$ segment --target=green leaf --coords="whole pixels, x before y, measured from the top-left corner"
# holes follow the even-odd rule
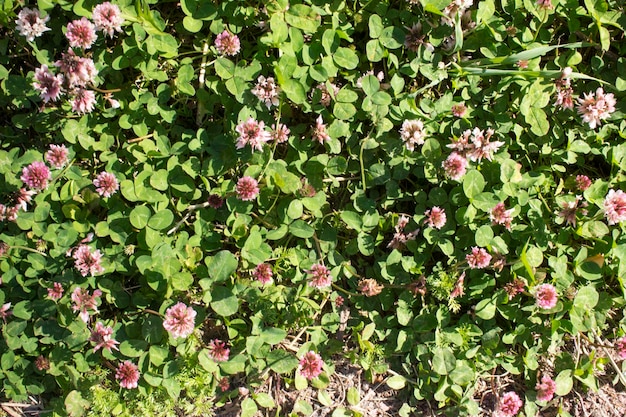
[[[333,55],[333,59],[336,64],[340,67],[348,69],[353,69],[357,67],[359,63],[359,59],[357,54],[351,49],[343,47],[340,47]]]
[[[369,19],[368,25],[369,29],[369,33],[371,38],[374,39],[379,38],[383,30],[383,25],[381,17],[377,14],[372,14]]]
[[[366,55],[369,61],[374,62],[378,62],[382,60],[385,55],[385,51],[379,40],[375,39],[367,42],[366,45]]]
[[[451,372],[455,368],[456,364],[456,359],[451,349],[446,347],[447,348],[437,348],[433,349],[433,371],[440,375],[446,375]]]
[[[385,27],[381,33],[379,40],[382,45],[389,49],[395,49],[399,48],[403,45],[405,36],[403,31],[399,28],[395,27]]]
[[[494,298],[490,298],[479,301],[475,308],[475,312],[478,317],[484,320],[490,320],[495,317],[496,309],[496,302]]]
[[[346,103],[336,102],[333,108],[333,113],[336,118],[340,120],[349,120],[354,117],[357,111],[356,107],[350,103]]]
[[[362,88],[366,95],[370,96],[376,93],[380,90],[380,83],[377,77],[376,77],[372,75],[368,75],[362,79]]]
[[[287,334],[285,330],[277,328],[271,327],[263,329],[260,335],[261,340],[265,343],[270,345],[274,345],[279,343],[284,340]]]
[[[225,281],[236,271],[238,264],[237,258],[230,252],[226,250],[222,250],[210,259],[207,265],[207,271],[211,280],[217,282]]]
[[[296,357],[289,353],[282,350],[278,349],[272,351],[267,355],[266,360],[269,367],[275,372],[282,374],[287,374],[294,370],[298,365],[299,361]]]
[[[212,300],[210,303],[211,308],[219,315],[225,317],[230,316],[234,314],[238,311],[239,306],[237,297],[233,294],[232,290],[226,287],[220,286],[215,286],[212,291]]]
[[[185,16],[183,19],[183,27],[188,31],[191,33],[196,33],[200,31],[202,29],[203,23],[201,20],[195,19],[193,17],[189,16]]]
[[[291,224],[289,226],[289,230],[291,234],[297,237],[302,238],[309,238],[314,235],[315,231],[309,224],[302,220],[296,220]]]
[[[130,222],[132,226],[138,229],[142,229],[145,228],[151,215],[151,211],[150,208],[144,205],[140,205],[142,206],[137,206],[131,211],[130,216]]]
[[[241,403],[241,412],[240,416],[243,417],[252,417],[257,413],[258,409],[256,404],[252,398],[245,398]]]
[[[162,230],[168,228],[173,222],[174,218],[174,214],[170,210],[166,209],[158,212],[150,218],[149,223],[148,221],[148,226],[156,230]]]
[[[545,136],[549,131],[550,125],[548,121],[545,113],[542,109],[535,107],[531,107],[528,112],[525,116],[525,121],[529,124],[531,128],[531,132],[538,136]]]
[[[565,396],[571,392],[573,385],[572,370],[564,370],[559,373],[555,380],[556,385],[555,394],[559,396]]]
[[[360,400],[360,395],[358,389],[355,387],[350,387],[347,392],[346,397],[347,400],[350,405],[355,406],[359,404]]]
[[[79,391],[74,390],[69,393],[65,399],[64,404],[69,417],[79,417],[83,416],[85,412],[89,407],[91,405],[90,402],[84,399]]]
[[[302,84],[298,81],[290,78],[286,80],[280,85],[282,89],[285,93],[288,99],[289,99],[296,104],[303,104],[307,101],[307,97],[305,89]]]
[[[394,375],[386,380],[386,384],[392,389],[397,390],[402,390],[406,385],[406,378],[400,375]]]
[[[270,395],[266,393],[256,393],[258,394],[253,394],[253,397],[257,404],[262,407],[268,409],[272,409],[276,407],[276,405],[274,401]]]
[[[149,348],[149,354],[150,362],[154,365],[158,367],[162,365],[165,361],[169,355],[169,350],[161,346],[154,345]]]
[[[588,285],[578,290],[573,303],[573,307],[583,312],[592,312],[594,308],[597,304],[599,300],[599,295],[596,289],[592,286]]]
[[[465,195],[470,199],[482,192],[485,186],[485,182],[484,178],[480,172],[476,170],[470,170],[463,178],[463,190]]]

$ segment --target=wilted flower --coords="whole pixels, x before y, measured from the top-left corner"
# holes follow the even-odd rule
[[[622,221],[626,220],[626,194],[621,190],[617,190],[610,189],[604,201],[604,211],[609,225],[613,225]]]
[[[554,380],[548,375],[543,375],[540,382],[538,381],[535,388],[537,392],[537,401],[550,401],[553,399],[556,388],[556,384]]]
[[[84,87],[88,84],[93,83],[98,72],[92,59],[84,57],[77,56],[71,47],[66,53],[62,53],[61,59],[55,62],[55,64],[65,76],[68,82],[68,87],[75,87],[77,86]]]
[[[445,210],[439,207],[435,206],[432,209],[426,210],[424,214],[426,218],[424,222],[429,226],[437,229],[441,229],[445,226],[447,219],[445,212]]]
[[[79,88],[74,91],[72,99],[70,101],[72,108],[72,110],[80,114],[89,113],[93,111],[96,100],[95,94],[93,91]]]
[[[462,15],[468,8],[472,6],[474,0],[453,0],[443,11],[443,17],[441,18],[441,22],[449,26],[454,26],[454,22],[457,15]]]
[[[400,135],[405,144],[406,148],[414,152],[415,145],[420,145],[424,144],[426,136],[424,129],[424,123],[420,120],[405,120],[402,125],[400,131]]]
[[[103,293],[99,290],[94,290],[93,294],[89,294],[88,290],[80,287],[77,287],[72,293],[71,298],[73,302],[72,308],[74,312],[79,312],[79,316],[84,322],[88,322],[89,318],[89,309],[94,313],[98,313],[97,305],[98,299]]]
[[[422,23],[415,23],[411,28],[407,28],[408,32],[405,36],[404,46],[408,49],[415,52],[419,51],[420,46],[424,46],[429,52],[434,52],[434,47],[429,42],[425,41],[425,35],[422,34]]]
[[[626,336],[623,336],[615,341],[615,348],[617,351],[618,357],[621,359],[626,359]]]
[[[62,90],[63,77],[59,74],[55,76],[48,68],[45,64],[36,69],[35,72],[33,86],[40,94],[40,96],[46,104],[49,100],[55,101],[60,97]]]
[[[196,311],[191,307],[186,306],[183,302],[178,302],[177,304],[167,309],[165,315],[165,319],[162,326],[175,338],[180,337],[186,337],[193,333],[195,324]]]
[[[132,362],[127,360],[121,363],[118,367],[116,371],[115,377],[119,382],[120,386],[123,388],[130,389],[137,388],[140,375],[137,365],[133,364]]]
[[[331,103],[332,98],[337,95],[339,91],[339,87],[334,84],[329,82],[330,85],[333,91],[332,96],[326,84],[327,83],[321,83],[316,86],[316,89],[320,91],[321,93],[320,103],[326,107],[328,107]]]
[[[450,178],[454,180],[459,180],[465,175],[467,167],[467,159],[457,152],[452,152],[444,162],[443,160],[442,166],[446,175]]]
[[[514,392],[511,391],[506,393],[501,397],[498,405],[497,412],[498,417],[513,417],[517,415],[523,404],[523,402],[518,395]]]
[[[226,345],[222,340],[214,339],[209,342],[209,346],[208,348],[209,354],[214,361],[219,362],[223,362],[229,360],[229,355],[230,349],[226,347]]]
[[[40,371],[42,371],[50,369],[50,361],[42,355],[39,355],[35,361],[35,367]]]
[[[215,42],[215,46],[217,50],[220,55],[233,56],[239,53],[240,49],[240,41],[237,35],[231,33],[225,30],[220,34],[216,36]]]
[[[270,133],[271,139],[278,143],[283,143],[287,141],[290,133],[290,129],[285,125],[281,123],[272,124]]]
[[[262,74],[258,78],[256,86],[252,89],[252,93],[267,106],[268,110],[273,106],[279,106],[279,98],[280,88],[277,86],[273,77],[265,78]]]
[[[468,264],[471,269],[480,269],[488,267],[492,258],[490,254],[483,248],[476,247],[472,247],[472,252],[466,255],[466,260]]]
[[[571,202],[562,202],[562,210],[558,214],[558,216],[564,218],[567,224],[573,226],[571,227],[576,227],[577,215],[579,208],[581,208],[581,214],[585,215],[587,214],[587,210],[583,208],[587,207],[587,202],[582,200],[582,196],[576,196],[575,200]]]
[[[247,144],[251,146],[253,150],[262,150],[263,145],[271,139],[270,133],[264,130],[265,126],[263,121],[257,121],[250,117],[247,121],[240,123],[235,130],[239,135],[236,146],[238,150],[242,148]]]
[[[23,8],[18,14],[16,22],[16,28],[22,36],[25,36],[28,41],[31,42],[37,37],[41,36],[46,31],[51,30],[46,25],[50,17],[46,16],[42,19],[38,9]]]
[[[562,109],[573,109],[574,105],[573,100],[573,90],[571,86],[571,82],[570,77],[572,71],[570,67],[563,68],[560,79],[555,80],[555,84],[557,95],[555,106],[559,107]]]
[[[57,169],[61,169],[67,164],[68,160],[69,150],[63,145],[57,145],[51,144],[49,149],[46,153],[45,158],[48,163],[53,167]]]
[[[114,174],[104,171],[97,175],[97,176],[93,181],[93,183],[96,188],[97,193],[102,197],[109,197],[115,193],[119,188],[119,183]]]
[[[23,167],[21,179],[26,185],[32,189],[39,191],[43,190],[48,187],[48,182],[51,178],[50,170],[48,168],[43,162],[39,161],[35,161],[28,166],[24,168]]]
[[[92,18],[95,24],[96,29],[101,30],[107,34],[108,36],[112,38],[115,31],[122,32],[121,26],[124,21],[119,7],[109,2],[105,2],[94,7],[92,14]]]
[[[95,343],[94,349],[94,353],[95,352],[102,348],[111,352],[111,349],[119,350],[116,346],[119,342],[112,338],[113,328],[109,326],[104,326],[101,322],[97,322],[94,328],[91,333],[89,341]]]
[[[14,222],[18,219],[17,218],[19,210],[19,206],[17,206],[7,207],[1,204],[0,205],[0,220],[6,220]]]
[[[504,203],[500,202],[491,210],[490,215],[490,219],[495,226],[496,224],[505,226],[506,229],[510,231],[511,227],[513,209],[506,210]]]
[[[551,309],[555,307],[558,300],[558,296],[556,288],[550,284],[543,284],[538,286],[534,290],[535,298],[537,306],[543,309]]]
[[[0,257],[4,256],[10,248],[8,244],[4,242],[0,242]],[[0,279],[0,285],[1,283],[1,277]],[[2,217],[1,214],[0,212],[0,217]]]
[[[312,139],[317,141],[322,144],[326,142],[331,140],[331,138],[328,134],[326,130],[326,124],[324,124],[323,119],[320,114],[316,120],[316,124],[312,130]]]
[[[579,104],[577,108],[578,113],[582,115],[582,121],[588,123],[590,128],[593,129],[600,125],[602,120],[608,119],[615,110],[616,101],[613,93],[605,94],[602,87],[599,87],[594,94],[593,92],[587,93],[584,94],[584,98],[578,98],[578,102]]]
[[[309,380],[315,378],[321,374],[324,363],[320,355],[312,351],[309,351],[303,355],[300,361],[298,370],[300,374]]]
[[[253,276],[260,282],[265,285],[271,283],[272,281],[273,274],[271,265],[266,263],[262,263],[257,265],[253,272]]]
[[[3,304],[0,308],[0,318],[2,318],[6,323],[6,319],[12,314],[11,310],[10,312],[11,302]]]
[[[459,277],[456,282],[454,287],[450,294],[450,298],[453,299],[460,297],[464,295],[464,286],[465,272],[463,272]]]
[[[207,201],[210,207],[215,208],[213,209],[218,209],[222,206],[224,202],[223,198],[216,194],[210,194]]]
[[[309,283],[312,287],[321,288],[327,287],[331,285],[332,281],[332,277],[329,269],[325,266],[321,264],[314,264],[309,271],[305,271],[312,276],[310,277]]]
[[[62,284],[58,282],[54,282],[52,287],[47,289],[48,295],[48,297],[55,301],[60,299],[63,295],[64,291]]]
[[[363,279],[359,282],[358,289],[360,293],[367,297],[371,297],[380,294],[384,287],[377,282],[376,280],[372,279]]]
[[[244,176],[238,180],[236,187],[237,196],[240,200],[245,201],[251,201],[255,199],[259,193],[258,182],[253,178],[248,176]]]
[[[14,195],[15,206],[24,211],[27,211],[27,204],[32,201],[32,197],[36,194],[36,190],[27,190],[24,188],[19,189]]]
[[[68,24],[65,36],[68,40],[71,47],[86,49],[90,48],[96,40],[97,36],[94,24],[84,17],[79,20],[74,20]]]
[[[524,292],[526,286],[526,282],[522,279],[516,278],[511,282],[507,283],[504,288],[505,291],[510,299],[514,298],[515,296]]]
[[[100,250],[91,251],[88,245],[81,244],[76,249],[72,255],[75,260],[75,266],[80,273],[84,277],[88,275],[94,276],[96,273],[103,272],[104,268],[100,264],[102,256]]]
[[[230,389],[230,385],[228,377],[222,377],[219,382],[218,385],[218,386],[222,392],[225,392],[229,390]]]

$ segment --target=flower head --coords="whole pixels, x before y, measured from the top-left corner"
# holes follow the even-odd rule
[[[33,86],[40,94],[45,103],[49,102],[50,100],[55,101],[60,97],[62,90],[63,77],[59,74],[55,76],[48,68],[45,64],[36,69],[35,72]]]
[[[56,61],[55,65],[65,76],[68,82],[69,87],[84,87],[88,84],[93,84],[98,73],[92,58],[77,56],[71,47],[66,53],[62,53],[61,59]]]
[[[268,110],[273,106],[279,106],[279,98],[280,88],[277,86],[273,77],[269,77],[267,78],[262,75],[260,75],[257,80],[257,84],[255,86],[252,90],[252,93],[267,106]]]
[[[117,368],[115,376],[116,380],[119,380],[119,383],[122,388],[130,389],[137,388],[140,375],[138,367],[132,362],[127,360],[121,363]]]
[[[309,380],[315,378],[321,374],[324,363],[320,355],[312,351],[309,351],[303,355],[303,356],[300,360],[298,370],[300,374]]]
[[[312,139],[317,141],[322,144],[331,140],[331,138],[326,130],[327,128],[326,124],[325,124],[321,115],[320,114],[316,120],[316,124],[312,130]]]
[[[581,191],[584,191],[590,187],[592,183],[589,177],[585,175],[577,175],[575,178],[576,187]]]
[[[400,131],[400,135],[405,144],[406,148],[414,152],[415,145],[420,145],[424,144],[426,135],[423,122],[420,120],[405,120],[402,125]]]
[[[100,290],[94,290],[93,294],[90,295],[88,290],[84,288],[78,287],[72,292],[71,298],[73,303],[72,308],[74,312],[79,312],[79,316],[85,323],[89,321],[89,316],[90,314],[88,310],[90,310],[94,313],[98,312],[97,306],[98,300],[102,293]]]
[[[534,290],[535,298],[537,306],[543,309],[550,309],[554,308],[557,304],[558,298],[557,290],[553,285],[549,284],[544,284],[537,286]]]
[[[264,285],[271,283],[272,281],[273,274],[271,265],[266,263],[262,263],[257,265],[253,272],[253,276],[260,282]]]
[[[23,8],[18,14],[16,22],[16,28],[22,36],[25,36],[28,41],[31,42],[37,37],[41,36],[46,31],[51,30],[46,25],[50,17],[46,16],[42,19],[38,9]]]
[[[119,350],[116,346],[119,342],[112,338],[113,331],[112,327],[108,326],[104,326],[101,322],[97,322],[94,328],[91,333],[89,340],[95,344],[94,348],[94,352],[95,352],[102,348],[111,352],[111,349]]]
[[[223,206],[224,201],[222,197],[221,197],[217,194],[211,194],[208,198],[207,203],[208,201],[209,206],[214,209],[218,209]]]
[[[237,125],[235,130],[239,135],[236,146],[238,150],[242,148],[247,144],[251,146],[253,150],[262,150],[263,145],[271,139],[270,133],[264,130],[265,126],[263,121],[257,121],[250,117],[248,120]]]
[[[594,94],[593,92],[585,93],[583,98],[578,98],[578,103],[577,111],[582,117],[583,122],[588,123],[590,128],[593,129],[600,125],[602,120],[608,119],[615,110],[616,101],[613,93],[605,94],[603,88],[599,87]]]
[[[466,255],[466,259],[471,269],[478,269],[487,268],[489,265],[492,257],[484,248],[472,247],[471,253]]]
[[[504,289],[507,294],[509,299],[513,299],[517,295],[523,293],[526,287],[526,283],[523,279],[516,278],[510,282],[505,285]]]
[[[466,105],[462,102],[454,105],[451,107],[451,111],[454,116],[460,118],[464,117],[467,111],[467,109]]]
[[[209,354],[214,361],[219,362],[223,362],[229,360],[229,355],[230,349],[226,347],[226,343],[218,339],[214,339],[209,342],[209,346],[208,348]]]
[[[90,48],[96,40],[97,36],[94,24],[84,17],[79,20],[74,20],[67,25],[67,30],[65,35],[68,40],[71,47],[86,49]]]
[[[62,284],[58,282],[54,282],[52,287],[47,289],[48,295],[48,297],[55,301],[60,299],[63,295],[64,291]]]
[[[240,49],[240,41],[237,35],[231,33],[226,30],[216,36],[215,42],[215,46],[217,50],[220,55],[233,56],[239,53]]]
[[[500,202],[491,210],[490,215],[490,219],[494,225],[503,225],[507,230],[511,231],[511,226],[513,209],[506,210],[504,203]]]
[[[253,178],[248,176],[244,176],[238,180],[236,187],[237,196],[240,200],[245,201],[251,201],[255,200],[260,191],[258,186],[258,182]]]
[[[24,168],[23,167],[21,179],[26,185],[32,189],[39,191],[43,190],[48,187],[48,182],[51,178],[50,170],[48,168],[43,162],[39,161],[35,161],[28,166]]]
[[[183,302],[179,302],[166,310],[163,326],[174,338],[181,337],[185,338],[194,332],[196,312],[192,307],[186,306]]]
[[[445,210],[439,207],[435,206],[432,209],[426,210],[424,214],[426,218],[424,222],[430,227],[437,228],[435,229],[440,229],[444,227],[446,223],[447,219],[445,212]]]
[[[506,393],[501,397],[498,405],[497,412],[498,417],[513,417],[517,415],[523,404],[523,402],[520,398],[517,393],[511,391]]]
[[[70,101],[72,108],[72,110],[80,114],[89,113],[93,111],[96,100],[94,91],[84,89],[82,88],[78,88],[73,92],[73,97]]]
[[[283,143],[287,141],[290,133],[290,129],[285,125],[281,123],[273,124],[272,125],[270,133],[271,139],[278,143]]]
[[[330,286],[332,282],[332,277],[329,269],[325,266],[321,264],[314,264],[309,271],[305,271],[311,276],[309,281],[309,285],[316,288],[322,288]]]
[[[6,319],[12,314],[11,310],[10,312],[11,302],[3,304],[0,308],[0,318],[2,318],[6,323]]]
[[[543,375],[540,382],[538,381],[535,388],[537,392],[537,401],[551,401],[554,396],[556,388],[556,384],[554,380],[548,375]]]
[[[101,30],[107,34],[108,36],[112,38],[115,31],[122,32],[121,26],[124,21],[119,7],[109,2],[105,2],[94,7],[92,14],[92,18],[95,24],[96,29]]]
[[[625,220],[626,220],[626,194],[621,190],[617,190],[610,189],[604,201],[604,211],[609,225],[613,225]]]
[[[88,275],[94,276],[97,273],[103,272],[104,268],[100,264],[102,257],[100,250],[91,251],[88,245],[81,244],[76,249],[72,255],[75,260],[75,266],[80,273],[84,277]]]
[[[429,42],[425,41],[425,36],[422,32],[422,23],[416,23],[410,28],[407,27],[408,33],[405,35],[404,46],[411,51],[418,52],[422,45],[430,52],[434,52],[434,47]]]
[[[443,160],[442,166],[446,175],[450,178],[454,180],[459,180],[465,175],[468,163],[466,158],[457,152],[452,152],[444,162]]]
[[[60,169],[66,165],[68,161],[69,150],[63,145],[57,145],[51,144],[50,149],[46,152],[45,159],[53,168]]]
[[[615,343],[615,348],[617,351],[618,357],[621,359],[626,359],[626,336],[622,336],[622,337],[616,340]]]
[[[50,369],[50,361],[42,355],[39,355],[35,361],[35,367],[40,371],[44,371]]]
[[[454,299],[460,297],[464,295],[464,288],[465,270],[459,277],[457,280],[453,289],[450,293],[450,299]]]
[[[102,197],[109,197],[115,193],[119,188],[119,184],[114,174],[104,171],[99,173],[93,181],[93,183],[96,188],[97,193]]]
[[[587,202],[583,200],[581,196],[576,196],[575,200],[570,202],[562,202],[562,209],[556,214],[560,217],[564,218],[567,225],[571,225],[572,227],[576,227],[577,215],[579,208],[582,215],[586,215],[588,211],[584,208],[587,207]]]
[[[539,8],[543,10],[550,10],[554,9],[554,5],[552,4],[551,0],[537,0],[537,2],[536,3]]]

